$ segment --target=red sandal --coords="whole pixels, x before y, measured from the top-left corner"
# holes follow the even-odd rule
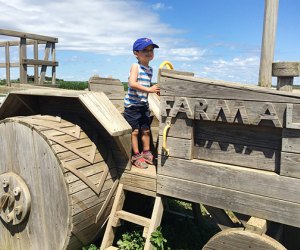
[[[143,169],[149,168],[148,167],[148,166],[146,162],[146,161],[141,154],[135,154],[137,155],[133,155],[131,159],[133,165],[138,168]]]
[[[146,163],[151,164],[149,165],[153,165],[153,158],[154,158],[151,152],[152,151],[146,151],[142,153],[142,157],[145,159]]]

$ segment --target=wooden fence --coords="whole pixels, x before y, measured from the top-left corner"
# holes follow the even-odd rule
[[[20,84],[27,84],[28,79],[27,76],[27,67],[34,67],[34,84],[43,84],[45,80],[46,71],[48,66],[52,67],[52,84],[55,84],[56,80],[56,67],[58,66],[58,62],[56,60],[55,45],[58,41],[58,38],[51,37],[28,33],[14,31],[10,30],[0,29],[0,35],[20,38],[20,41],[0,41],[0,48],[5,46],[5,62],[0,62],[0,68],[6,68],[6,82],[7,86],[11,86],[11,67],[20,67]],[[10,62],[10,46],[19,46],[19,62]],[[43,60],[39,60],[38,52],[40,44],[45,45],[44,57]],[[33,59],[27,59],[27,51],[28,45],[33,46]],[[51,54],[51,60],[49,60],[50,52]],[[39,72],[39,66],[40,68],[40,75]]]

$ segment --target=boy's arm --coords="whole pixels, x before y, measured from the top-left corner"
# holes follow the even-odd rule
[[[137,82],[138,74],[138,65],[136,64],[134,64],[131,66],[129,80],[129,84],[130,88],[141,91],[149,93],[154,93],[159,92],[159,87],[155,85],[154,85],[150,87],[146,87],[141,85]]]

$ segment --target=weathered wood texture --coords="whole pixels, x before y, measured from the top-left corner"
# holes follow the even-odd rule
[[[123,112],[124,110],[124,99],[125,93],[123,85],[121,81],[117,79],[109,78],[105,78],[94,76],[90,78],[88,82],[88,89],[91,91],[100,92],[104,92],[107,96],[113,103],[115,106],[119,111],[119,112]]]
[[[267,89],[181,75],[165,70],[160,74],[161,96],[161,115],[159,156],[158,163],[157,193],[172,197],[205,204],[211,206],[290,225],[300,227],[300,201],[299,197],[300,173],[298,165],[300,160],[300,116],[299,111],[300,95]],[[170,152],[168,157],[162,152],[163,136],[166,120],[171,120],[171,126],[167,133],[166,144]]]
[[[67,249],[70,243],[74,250],[93,241],[107,218],[113,199],[109,192],[117,178],[117,173],[110,149],[102,144],[100,136],[95,137],[96,133],[91,134],[76,124],[64,120],[59,117],[34,115],[27,117],[12,118],[4,120],[0,123],[0,155],[1,159],[0,166],[0,175],[10,171],[19,175],[28,186],[31,196],[31,208],[30,215],[24,223],[14,227],[0,223],[0,249]],[[95,225],[95,217],[105,203],[105,207],[101,217]],[[110,202],[105,201],[109,196]]]
[[[43,88],[45,89],[31,89],[23,91],[18,91],[14,93],[10,93],[3,104],[0,109],[0,119],[2,119],[13,116],[42,114],[63,117],[70,121],[85,127],[89,131],[97,130],[102,137],[102,141],[105,141],[106,145],[111,145],[114,160],[120,169],[130,168],[131,166],[128,156],[128,151],[130,151],[130,141],[131,128],[125,120],[103,93],[98,93],[81,91],[52,90]],[[82,95],[84,103],[78,98]],[[107,131],[104,127],[105,123],[108,129]],[[106,107],[103,109],[100,107]]]

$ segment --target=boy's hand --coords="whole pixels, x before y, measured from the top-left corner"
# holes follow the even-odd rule
[[[156,84],[152,86],[149,88],[149,93],[159,93],[160,92],[160,88],[159,88],[158,84]]]

